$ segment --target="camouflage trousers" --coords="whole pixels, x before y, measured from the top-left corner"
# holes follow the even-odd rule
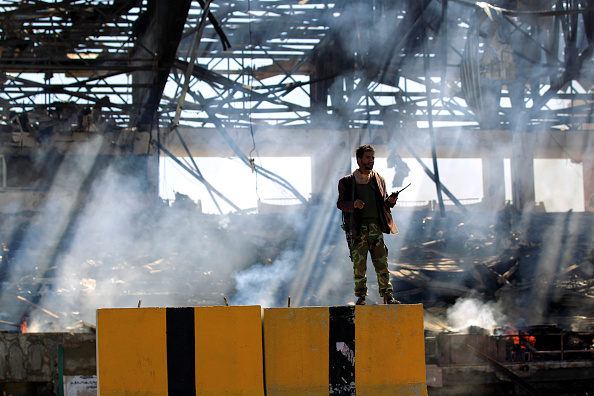
[[[390,279],[390,274],[388,270],[388,249],[384,242],[383,235],[379,225],[373,224],[361,226],[361,232],[360,236],[353,239],[351,245],[351,255],[353,263],[355,289],[354,289],[356,297],[362,297],[367,295],[367,279],[366,275],[367,265],[367,254],[370,253],[377,277],[379,288],[379,292],[382,297],[385,294],[392,295],[393,289]]]

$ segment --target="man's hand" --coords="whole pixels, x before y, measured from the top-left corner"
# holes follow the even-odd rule
[[[393,205],[395,205],[397,201],[398,197],[395,198],[389,197],[388,200],[389,203]]]
[[[362,200],[358,199],[354,202],[354,208],[357,209],[361,209],[363,208],[365,204]]]

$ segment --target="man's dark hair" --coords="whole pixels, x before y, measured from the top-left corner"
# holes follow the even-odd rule
[[[372,151],[375,152],[375,148],[373,146],[366,144],[368,145],[363,145],[358,147],[356,150],[356,158],[362,158],[364,153],[368,151]]]

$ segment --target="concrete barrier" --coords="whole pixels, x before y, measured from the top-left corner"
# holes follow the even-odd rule
[[[264,309],[263,323],[264,333],[265,368],[267,396],[290,394],[327,395],[329,388],[329,366],[328,339],[329,311],[328,307],[313,307],[309,308],[280,308]]]
[[[97,352],[98,394],[103,395],[120,395],[124,394],[135,395],[167,395],[166,309],[162,308],[142,308],[138,309],[102,309],[97,312]]]
[[[423,310],[421,303],[414,305],[374,305],[357,307],[355,316],[356,372],[357,395],[427,395],[425,361]]]
[[[99,394],[105,396],[115,395],[172,396],[199,395],[264,395],[261,326],[261,308],[257,306],[238,307],[152,308],[120,309],[99,309],[97,316],[97,365]]]
[[[99,394],[103,396],[122,395],[162,396],[211,395],[342,395],[426,395],[423,314],[422,305],[371,305],[355,306],[262,309],[257,306],[166,308],[98,309],[97,330],[97,366]]]
[[[264,395],[262,343],[262,329],[261,308],[257,306],[243,306],[223,307],[203,307],[195,308],[198,320],[196,327],[197,350],[196,367],[199,377],[200,391],[196,394],[223,395]]]
[[[264,341],[266,384],[267,396],[278,395],[300,395],[304,394],[319,395],[339,394],[346,395],[426,395],[423,314],[422,305],[370,305],[360,306],[293,308],[278,308],[264,309]]]

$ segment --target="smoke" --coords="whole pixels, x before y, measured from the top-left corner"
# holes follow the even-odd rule
[[[13,308],[4,310],[0,320],[18,323],[22,317],[28,317],[29,331],[80,331],[84,323],[94,325],[97,308],[107,308],[223,305],[225,296],[232,305],[285,306],[290,296],[293,306],[306,305],[345,304],[345,286],[351,270],[335,202],[340,162],[326,167],[326,173],[318,172],[317,181],[325,185],[316,204],[299,211],[256,216],[243,214],[213,215],[203,214],[186,207],[171,207],[147,197],[138,158],[122,156],[120,162],[99,156],[100,142],[91,142],[94,151],[87,147],[69,157],[56,173],[54,186],[32,222],[19,224],[24,231],[17,244],[16,235],[9,244],[10,284],[3,287],[2,304]],[[223,173],[210,175],[214,181],[224,182]],[[336,152],[329,151],[319,158],[335,157]],[[64,201],[63,189],[73,192]],[[339,243],[342,255],[332,254]],[[28,302],[16,300],[16,296],[23,296]]]
[[[96,309],[111,307],[221,305],[226,295],[232,304],[257,304],[265,306],[284,306],[290,295],[293,306],[343,304],[352,296],[352,269],[340,224],[340,212],[335,208],[337,180],[349,171],[353,149],[360,144],[375,144],[381,158],[386,147],[409,159],[412,155],[395,137],[393,128],[410,140],[422,158],[430,158],[432,140],[426,123],[419,123],[410,115],[425,112],[426,100],[416,98],[416,92],[425,93],[422,56],[408,56],[407,51],[420,44],[421,23],[407,15],[421,16],[431,25],[434,43],[439,45],[439,3],[402,4],[375,5],[372,13],[365,4],[344,2],[336,6],[337,17],[331,30],[336,40],[336,69],[323,76],[340,75],[330,87],[332,109],[326,109],[322,131],[312,121],[311,147],[299,154],[312,157],[314,203],[298,215],[282,213],[269,217],[235,214],[212,216],[165,206],[146,197],[145,186],[137,173],[103,158],[100,153],[105,141],[96,139],[68,153],[69,159],[57,164],[49,154],[36,157],[38,169],[58,167],[46,198],[35,217],[26,217],[24,203],[13,202],[9,207],[14,216],[3,222],[3,235],[14,229],[2,261],[4,274],[0,298],[3,308],[0,319],[15,323],[28,314],[31,330],[68,330],[82,321],[94,324]],[[519,112],[511,111],[511,97],[504,98],[500,80],[488,85],[496,88],[476,90],[476,103],[489,102],[489,118],[481,120],[476,107],[463,108],[458,80],[446,75],[450,92],[436,92],[437,78],[432,85],[433,103],[442,114],[464,110],[467,125],[490,124],[486,130],[474,135],[460,127],[436,128],[435,135],[442,156],[468,157],[470,153],[490,153],[497,161],[509,157],[512,146],[492,130],[506,123],[519,124]],[[551,295],[558,297],[551,284],[567,269],[579,232],[569,219],[561,219],[542,239],[547,243],[535,273],[540,281],[532,292],[515,298],[535,313],[532,322],[545,319]],[[491,329],[507,319],[501,303],[469,298],[458,300],[447,313],[452,327],[461,330],[472,325]],[[235,133],[241,147],[271,155],[299,150],[298,140],[280,139],[281,129],[266,133],[255,126],[252,134]],[[449,2],[448,15],[457,22],[448,27],[448,43],[453,48],[463,48],[461,42],[468,33],[467,24],[476,19],[474,9]],[[407,232],[418,227],[409,211],[394,214],[401,235],[387,237],[391,261],[398,260]],[[441,167],[441,180],[457,196],[463,185],[479,185],[476,166],[470,181],[462,169]],[[351,111],[362,99],[356,85],[369,82],[384,94],[379,105],[367,114]],[[527,61],[516,64],[514,78],[521,82],[520,73],[527,73],[521,88],[542,86],[537,76],[548,79],[549,69]],[[403,194],[402,201],[420,200],[420,184],[434,186],[416,163],[411,165],[411,187]],[[222,138],[206,128],[190,132],[199,138],[191,144],[226,148]],[[529,236],[532,213],[525,211],[513,230]],[[223,170],[214,169],[205,175],[208,182],[230,184]],[[382,106],[395,113],[401,125],[393,125],[378,117]],[[460,250],[450,253],[472,259],[465,249],[471,241],[460,238]],[[482,31],[500,29],[499,22],[484,19]],[[529,47],[531,56],[535,48],[517,32],[518,48]],[[562,175],[552,184],[549,172],[541,184],[564,185]],[[479,57],[486,43],[477,43],[475,51],[464,56]],[[483,229],[490,227],[492,214],[483,214]],[[490,185],[501,186],[503,180],[494,177]],[[506,48],[510,42],[502,41],[493,49]],[[518,108],[524,109],[532,101],[520,101]],[[392,174],[381,172],[389,184]],[[383,70],[388,64],[397,64],[393,70]],[[405,18],[397,7],[406,7]],[[344,113],[348,119],[331,118]],[[433,65],[440,64],[443,59],[436,57]],[[581,245],[591,249],[592,240]],[[528,264],[518,271],[531,271]],[[507,26],[505,34],[517,29]],[[589,143],[579,149],[589,151]],[[375,129],[382,122],[386,129]],[[15,296],[26,298],[33,306]]]
[[[447,322],[454,331],[466,331],[469,327],[474,326],[493,331],[497,327],[501,326],[507,322],[507,317],[501,305],[497,302],[485,302],[473,297],[458,299],[455,304],[448,308],[446,314]]]
[[[243,304],[249,303],[272,307],[286,305],[290,297],[292,306],[341,305],[347,302],[352,289],[349,281],[352,276],[352,269],[341,225],[340,211],[336,208],[337,188],[339,178],[343,176],[350,161],[350,153],[342,147],[341,138],[334,141],[329,140],[323,151],[312,152],[312,160],[317,170],[314,179],[316,194],[312,199],[312,204],[293,214],[285,214],[295,235],[290,240],[290,246],[280,253],[276,261],[269,265],[259,263],[234,274],[236,292],[232,299],[232,303]]]
[[[278,306],[279,297],[287,295],[286,288],[289,281],[294,274],[299,263],[299,258],[302,252],[289,250],[282,252],[280,256],[272,265],[266,266],[262,264],[256,264],[243,271],[238,272],[233,275],[235,283],[236,292],[230,302],[233,305],[259,305],[266,308]]]
[[[6,241],[6,250],[3,255],[2,312],[0,320],[18,324],[23,317],[28,317],[29,331],[52,331],[79,330],[82,322],[94,325],[96,309],[125,307],[223,305],[223,296],[233,294],[232,273],[252,265],[258,254],[258,247],[241,229],[249,229],[247,216],[209,216],[190,210],[171,208],[147,196],[142,174],[143,157],[130,156],[106,157],[98,154],[102,141],[91,141],[78,151],[68,153],[57,170],[50,190],[34,216],[28,217],[25,212],[15,212],[10,223],[4,221],[2,231]],[[286,237],[285,221],[277,221],[279,234],[273,244]]]

